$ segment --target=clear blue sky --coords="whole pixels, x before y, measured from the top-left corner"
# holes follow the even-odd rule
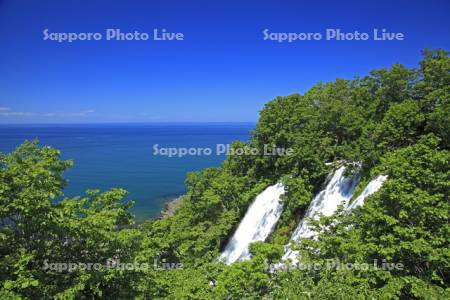
[[[0,123],[147,122],[199,122],[256,121],[260,110],[266,102],[279,95],[304,92],[317,82],[364,75],[374,68],[387,67],[394,63],[401,63],[410,67],[416,66],[422,48],[450,48],[450,0],[398,1],[321,1],[114,1],[70,1],[0,0]],[[306,41],[282,44],[272,41],[264,41],[262,31],[267,28],[272,32],[323,32],[327,28],[340,28],[344,31],[372,32],[374,27],[405,33],[405,40],[392,42],[368,41]],[[45,27],[51,32],[103,32],[107,28],[119,28],[123,31],[151,32],[155,28],[184,33],[184,41],[173,42],[141,41],[95,41],[64,43],[42,40]]]

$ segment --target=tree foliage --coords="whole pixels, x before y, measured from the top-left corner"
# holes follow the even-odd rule
[[[66,183],[63,174],[73,162],[60,160],[59,152],[49,147],[39,147],[38,142],[26,142],[11,153],[0,155],[0,266],[1,298],[121,299],[449,299],[450,228],[449,223],[450,202],[449,137],[450,58],[444,50],[425,50],[418,68],[410,69],[398,64],[389,68],[372,71],[369,75],[351,80],[338,79],[334,82],[317,84],[303,95],[296,94],[271,100],[261,112],[259,121],[248,142],[235,142],[232,147],[253,147],[263,152],[264,145],[293,149],[293,155],[272,156],[256,155],[229,156],[221,167],[188,174],[186,184],[188,191],[174,216],[137,225],[128,210],[132,203],[123,201],[126,191],[118,189],[102,192],[93,190],[80,197],[68,198],[62,193]],[[381,190],[368,198],[364,206],[348,214],[341,211],[330,217],[325,217],[312,223],[320,234],[316,239],[308,239],[298,242],[303,264],[318,265],[318,269],[273,270],[272,266],[280,261],[284,246],[329,172],[341,161],[362,163],[362,184],[381,173],[389,176]],[[216,259],[256,195],[269,185],[281,180],[285,185],[284,212],[269,240],[251,245],[252,259],[226,266]],[[44,267],[51,262],[108,262],[145,263],[149,268],[128,270],[115,269],[60,271]],[[374,263],[379,267],[366,270],[326,267],[330,259],[358,263]],[[383,260],[403,263],[403,270],[380,268]],[[159,268],[161,262],[180,263],[182,268]]]

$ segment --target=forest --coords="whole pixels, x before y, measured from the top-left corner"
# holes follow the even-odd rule
[[[267,103],[260,112],[259,120],[248,142],[234,142],[231,147],[260,149],[259,155],[229,155],[220,167],[189,173],[186,178],[187,191],[174,215],[137,224],[129,209],[134,203],[122,200],[127,192],[119,188],[106,191],[90,190],[78,197],[65,197],[63,190],[68,183],[63,174],[74,162],[61,159],[59,150],[28,140],[12,152],[0,154],[0,299],[450,299],[450,204],[449,200],[450,182],[450,58],[446,50],[424,50],[417,68],[408,68],[400,64],[376,70],[365,76],[318,83],[305,93],[278,97]],[[267,266],[279,263],[291,235],[315,194],[319,192],[328,174],[342,162],[349,165],[348,174],[358,172],[362,178],[355,191],[355,197],[371,179],[381,174],[389,176],[382,188],[367,199],[364,205],[348,214],[339,209],[335,214],[310,222],[319,234],[316,239],[301,239],[297,244],[301,261],[324,267],[333,259],[334,267],[272,269]],[[250,245],[251,259],[227,265],[217,259],[256,196],[268,186],[278,182],[285,184],[286,192],[282,199],[284,208],[276,227],[267,240]],[[72,270],[52,267],[51,262],[81,264],[132,264],[129,269],[95,266],[86,269],[72,265]],[[381,265],[385,263],[401,263],[403,268],[341,268],[337,262],[372,263]],[[264,155],[265,145],[292,150],[290,155]]]

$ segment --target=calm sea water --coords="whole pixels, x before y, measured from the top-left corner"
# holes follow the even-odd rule
[[[69,181],[69,185],[64,191],[67,196],[84,195],[85,190],[92,188],[97,188],[105,190],[115,187],[123,188],[129,191],[127,198],[135,201],[135,205],[132,210],[138,221],[155,217],[167,201],[186,192],[184,183],[187,172],[196,171],[204,168],[219,166],[224,159],[225,155],[196,156],[172,157],[153,155],[153,145],[158,144],[162,147],[209,147],[215,149],[217,144],[228,144],[235,140],[248,140],[250,131],[255,125],[248,123],[235,123],[233,124],[149,124],[55,125],[0,125],[0,152],[10,152],[25,140],[39,139],[41,145],[49,145],[62,151],[62,159],[74,159],[74,166],[64,174]]]

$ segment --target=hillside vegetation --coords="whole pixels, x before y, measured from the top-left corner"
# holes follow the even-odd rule
[[[67,198],[62,192],[66,183],[62,174],[73,162],[61,160],[58,150],[39,146],[37,142],[26,142],[13,152],[0,155],[0,265],[1,299],[96,299],[395,299],[450,299],[450,251],[450,169],[450,58],[444,50],[424,51],[418,68],[410,69],[398,64],[386,69],[372,71],[369,75],[351,80],[338,79],[330,83],[319,83],[305,93],[276,98],[265,105],[249,143],[235,142],[232,147],[249,147],[261,149],[266,145],[293,149],[293,155],[274,156],[254,155],[228,157],[221,167],[188,174],[186,181],[188,192],[174,215],[160,220],[151,220],[137,226],[128,210],[132,203],[123,203],[124,190],[88,191],[86,196]],[[314,195],[318,192],[337,161],[358,162],[362,164],[360,191],[369,180],[380,174],[390,176],[382,188],[351,214],[338,213],[315,222],[316,229],[322,232],[318,239],[301,241],[298,246],[304,262],[325,266],[329,259],[372,264],[373,260],[403,263],[403,270],[326,268],[269,272],[268,264],[279,262],[283,249]],[[255,243],[251,248],[253,259],[227,266],[216,260],[255,196],[267,186],[281,180],[286,186],[285,209],[277,226],[268,241]],[[117,269],[58,271],[48,265],[53,262],[104,263],[109,259],[126,263],[147,263],[152,267],[125,271]],[[180,264],[168,270],[160,267],[164,262]]]

